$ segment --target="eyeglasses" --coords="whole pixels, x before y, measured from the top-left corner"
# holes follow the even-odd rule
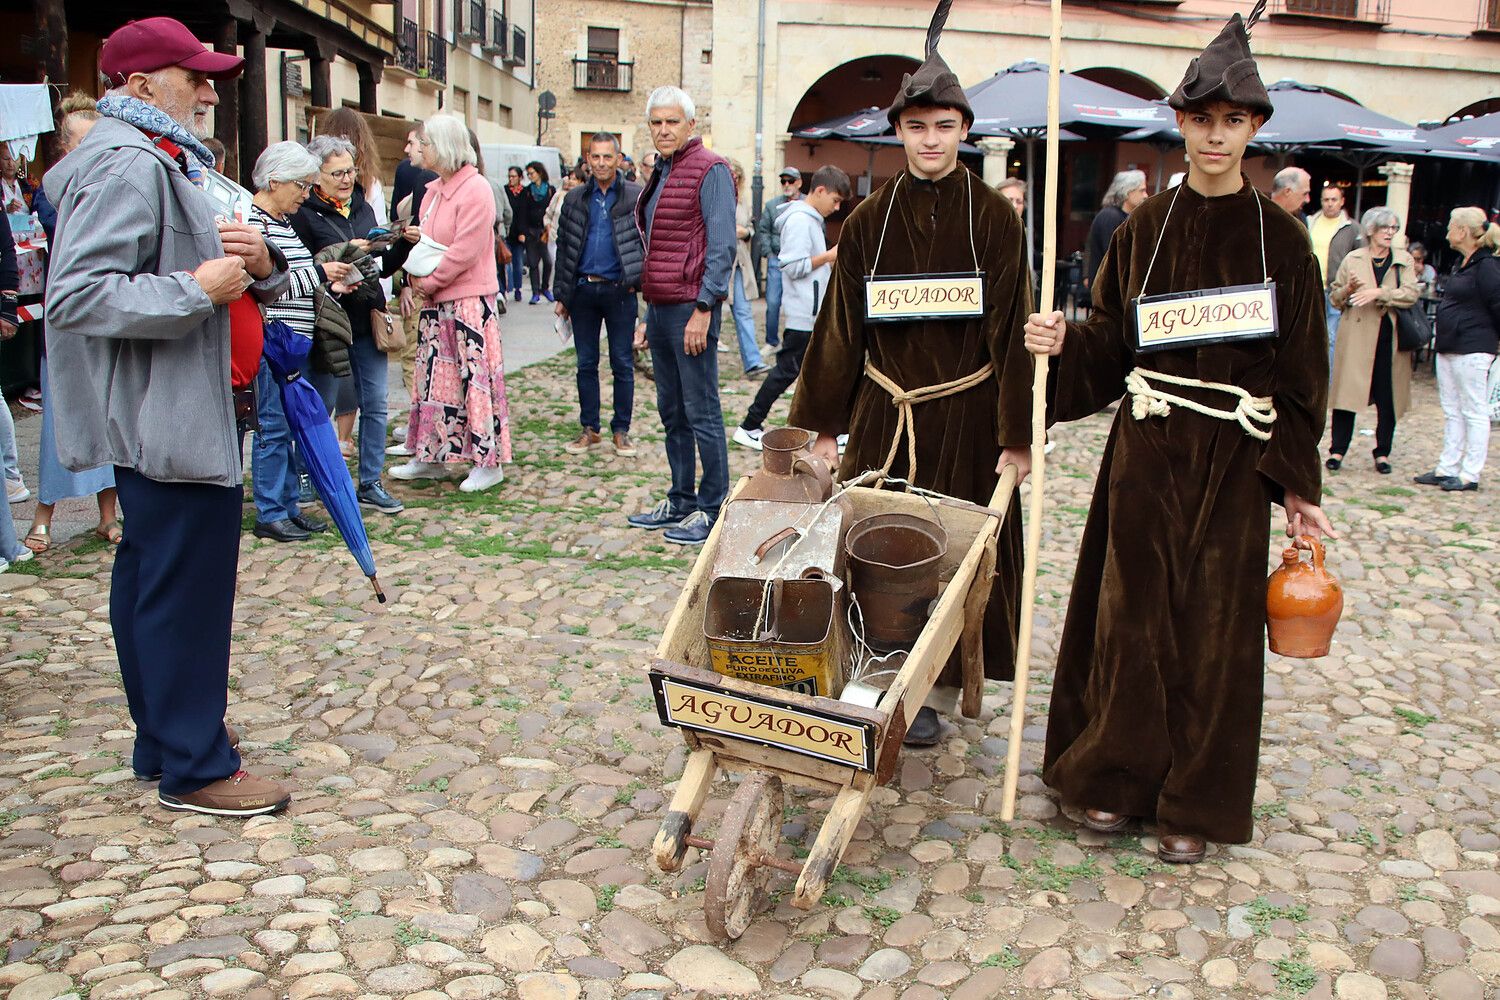
[[[293,180],[288,182],[295,185],[304,193],[309,192],[313,186],[312,182],[301,180]]]
[[[359,173],[357,168],[352,167],[336,171],[328,171],[327,175],[337,180],[356,179]]]
[[[1399,231],[1401,227],[1397,224],[1384,224],[1375,227],[1376,231],[1387,232],[1395,232]]]

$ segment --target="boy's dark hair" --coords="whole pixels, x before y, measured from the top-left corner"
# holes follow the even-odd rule
[[[808,186],[809,193],[821,186],[843,198],[849,198],[851,194],[851,186],[849,176],[840,168],[833,165],[821,166],[812,176]]]

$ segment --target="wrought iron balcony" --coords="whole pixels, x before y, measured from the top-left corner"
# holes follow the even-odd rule
[[[1316,20],[1341,23],[1350,26],[1380,27],[1390,22],[1390,0],[1273,0],[1269,14],[1274,19]]]
[[[426,48],[424,66],[430,79],[442,83],[447,83],[447,49],[445,39],[433,32],[424,32]]]
[[[503,56],[509,36],[509,23],[507,17],[498,11],[492,11],[489,37],[484,47],[489,52]]]
[[[415,75],[422,67],[420,48],[420,32],[416,22],[408,18],[403,18],[397,33],[395,59],[397,67]]]
[[[468,33],[482,44],[486,43],[488,20],[483,0],[469,0],[468,7],[469,16],[467,25]]]
[[[507,55],[506,62],[519,65],[527,62],[527,38],[525,30],[517,26],[512,27],[512,41]]]
[[[612,59],[602,59],[598,58],[582,59],[573,59],[575,70],[575,89],[620,92],[628,92],[632,90],[633,76],[633,62],[622,62]]]

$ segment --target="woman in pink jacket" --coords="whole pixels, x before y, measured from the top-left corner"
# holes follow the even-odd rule
[[[427,300],[419,316],[415,379],[406,446],[413,452],[412,460],[389,471],[393,477],[405,480],[442,477],[450,464],[468,462],[473,466],[459,489],[470,493],[488,489],[504,481],[502,463],[511,461],[511,445],[497,304],[498,283],[495,262],[495,205],[491,188],[475,167],[475,157],[464,122],[450,115],[440,114],[426,120],[421,138],[424,164],[439,173],[439,179],[430,183],[423,201],[422,234],[447,248],[438,266],[429,276],[412,278],[412,284]]]

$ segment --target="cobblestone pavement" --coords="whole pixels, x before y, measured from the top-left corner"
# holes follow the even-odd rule
[[[993,997],[1395,997],[1482,1000],[1500,983],[1500,751],[1495,649],[1500,536],[1490,491],[1443,495],[1408,483],[1433,457],[1441,426],[1430,378],[1400,431],[1395,476],[1377,477],[1357,452],[1329,485],[1328,507],[1345,534],[1329,557],[1350,598],[1332,655],[1314,662],[1268,658],[1266,719],[1253,842],[1214,849],[1202,866],[1170,869],[1156,864],[1150,830],[1113,838],[1080,830],[1036,777],[1058,627],[1107,417],[1063,428],[1051,460],[1036,655],[1018,822],[997,820],[1009,687],[991,686],[980,720],[951,727],[939,748],[906,754],[897,781],[876,793],[825,903],[808,914],[790,906],[790,881],[778,874],[765,910],[740,941],[720,947],[703,924],[701,858],[673,877],[655,870],[648,848],[685,756],[680,735],[657,725],[643,670],[692,558],[622,524],[664,491],[665,467],[647,385],[638,403],[641,458],[566,457],[560,447],[575,432],[571,370],[566,356],[528,370],[511,382],[518,459],[494,495],[462,496],[452,483],[396,485],[408,511],[372,521],[375,550],[393,603],[380,608],[336,540],[291,547],[244,538],[229,719],[242,728],[247,767],[284,776],[298,791],[290,813],[240,822],[165,813],[128,769],[131,735],[107,626],[108,554],[89,539],[59,547],[28,576],[0,575],[0,932],[9,949],[0,979],[11,1000],[372,997],[467,1000],[749,995],[924,1000]],[[828,800],[789,791],[781,853],[799,857],[815,833]],[[739,419],[754,384],[726,378],[726,423]],[[721,776],[700,828],[711,832],[734,784]],[[752,455],[734,450],[735,472],[750,471]]]

